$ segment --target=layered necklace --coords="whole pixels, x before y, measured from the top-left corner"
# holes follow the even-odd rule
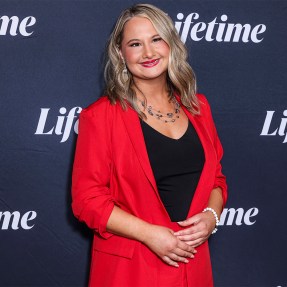
[[[169,122],[173,123],[179,118],[180,110],[180,105],[174,96],[173,95],[169,101],[169,103],[173,102],[173,112],[163,113],[159,110],[154,108],[150,105],[147,105],[147,110],[148,114],[152,116],[165,123],[169,123]],[[141,100],[139,100],[142,106],[145,107],[145,102]]]

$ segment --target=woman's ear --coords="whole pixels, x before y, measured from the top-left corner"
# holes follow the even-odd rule
[[[124,65],[125,65],[125,60],[121,50],[120,46],[117,45],[117,52]]]
[[[125,62],[125,61],[120,48],[118,48],[118,52],[120,57],[121,57],[122,61]]]

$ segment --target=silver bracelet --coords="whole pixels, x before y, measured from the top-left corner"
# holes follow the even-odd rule
[[[206,208],[201,212],[204,212],[209,211],[213,213],[211,214],[213,214],[216,221],[216,226],[212,232],[211,234],[215,234],[216,233],[218,229],[217,228],[219,224],[219,219],[217,215],[217,214],[213,208],[208,207]]]

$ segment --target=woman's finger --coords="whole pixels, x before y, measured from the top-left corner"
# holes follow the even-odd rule
[[[173,253],[183,258],[194,258],[194,255],[192,251],[187,251],[183,250],[180,248],[176,248]],[[193,246],[192,249],[193,250],[194,250]],[[189,247],[191,247],[190,245]]]
[[[191,246],[180,240],[178,244],[178,248],[184,251],[188,251],[187,252],[195,254],[197,251]]]
[[[185,238],[182,240],[189,240],[190,236],[194,236],[195,239],[198,236],[209,236],[210,232],[209,228],[208,228],[204,222],[202,222],[194,226],[178,231],[173,234],[178,237],[180,239]],[[184,236],[186,237],[183,237]]]
[[[195,248],[197,247],[206,241],[208,238],[200,238],[198,239],[189,241],[185,241],[185,243]]]
[[[202,229],[202,226],[198,224],[197,225],[193,225],[187,228],[180,230],[176,232],[174,232],[175,237],[176,236],[181,235],[188,235],[196,233]]]
[[[179,254],[174,253],[170,253],[169,255],[168,253],[168,257],[172,260],[178,262],[188,263],[189,262],[187,258],[177,255]]]
[[[205,232],[206,231],[202,231],[200,232],[199,232],[195,234],[183,236],[178,236],[179,239],[186,243],[186,241],[194,241],[200,239],[207,239],[209,237],[209,233]]]
[[[179,267],[178,263],[177,262],[172,260],[172,259],[167,256],[163,256],[162,259],[164,262],[171,266],[178,267]]]
[[[193,234],[181,235],[177,236],[178,238],[179,239],[183,241],[195,240],[201,237],[202,237],[202,233],[200,232],[198,232]]]
[[[200,220],[200,216],[199,218],[198,214],[196,215],[191,217],[186,219],[186,220],[181,221],[177,222],[180,226],[185,226],[183,227],[195,224]]]

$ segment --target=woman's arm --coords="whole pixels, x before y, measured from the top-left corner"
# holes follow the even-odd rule
[[[217,187],[218,188],[214,188],[211,193],[209,198],[208,207],[212,208],[216,213],[219,219],[221,212],[222,214],[223,206],[223,199],[222,192],[221,188]],[[214,216],[213,217],[214,219]]]
[[[207,131],[210,135],[211,140],[212,138],[213,145],[217,155],[217,159],[215,175],[214,179],[213,188],[210,194],[207,208],[208,207],[213,208],[219,218],[227,199],[227,190],[226,179],[222,172],[221,160],[223,155],[223,149],[219,139],[213,119],[209,104],[206,99],[203,95],[199,95],[199,98],[202,103],[201,109],[202,115],[205,119]],[[216,222],[213,214],[209,211],[205,212],[202,212],[191,217],[184,221],[178,223],[183,227],[187,227],[186,229],[176,232],[175,235],[180,239],[184,241],[192,246],[196,247],[206,241],[215,227]]]
[[[113,210],[108,220],[106,228],[108,232],[139,241],[143,243],[166,263],[177,268],[179,266],[177,262],[181,262],[188,263],[187,258],[194,258],[195,249],[175,236],[173,230],[165,227],[148,223],[128,213],[117,206],[114,206]]]

